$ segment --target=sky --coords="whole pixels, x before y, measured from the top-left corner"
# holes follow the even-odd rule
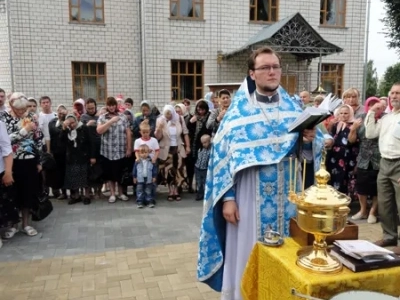
[[[379,20],[385,17],[385,11],[384,6],[381,0],[371,0],[370,23],[369,32],[369,36],[368,59],[372,59],[374,61],[374,65],[377,70],[377,72],[380,79],[382,77],[387,67],[394,64],[400,60],[394,49],[388,49],[387,44],[388,40],[383,33],[385,31],[384,24]]]

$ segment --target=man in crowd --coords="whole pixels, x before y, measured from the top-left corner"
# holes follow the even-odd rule
[[[204,210],[200,236],[197,278],[217,291],[222,291],[222,299],[240,299],[240,284],[242,275],[250,253],[256,241],[264,236],[267,226],[278,232],[283,236],[289,236],[289,219],[295,215],[295,206],[288,201],[289,181],[289,157],[302,155],[298,141],[299,133],[288,133],[288,127],[302,111],[300,103],[293,100],[284,89],[279,87],[282,72],[280,57],[271,49],[266,47],[258,49],[251,54],[248,65],[250,77],[245,80],[236,95],[224,117],[214,138],[207,175]],[[317,170],[320,164],[320,154],[323,147],[323,136],[319,131],[316,139],[316,129],[304,130],[303,134],[309,143],[313,143],[314,155],[313,159]]]
[[[310,93],[307,91],[302,91],[300,94],[300,98],[302,101],[304,107],[307,107],[312,105],[311,100]]]
[[[57,117],[57,114],[52,111],[52,102],[49,96],[42,96],[39,101],[39,103],[41,107],[41,111],[39,114],[39,123],[41,127],[40,129],[42,130],[46,147],[46,151],[51,153],[50,144],[50,137],[48,125],[51,120]]]
[[[366,138],[370,139],[379,137],[379,146],[381,158],[377,182],[378,190],[378,208],[381,225],[383,232],[383,238],[375,243],[381,247],[392,246],[397,246],[398,242],[398,226],[400,207],[400,113],[400,81],[392,86],[390,93],[391,104],[393,108],[391,112],[382,117],[379,121],[376,122],[375,115],[376,111],[384,109],[382,103],[376,103],[369,111],[365,120],[366,134]],[[400,247],[395,247],[394,251],[400,255]]]

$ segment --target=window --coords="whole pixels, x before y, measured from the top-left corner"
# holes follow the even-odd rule
[[[70,12],[70,21],[74,22],[89,23],[104,23],[104,0],[69,0]]]
[[[203,96],[203,61],[171,61],[171,82],[172,100],[182,100],[186,98],[193,100],[200,100]]]
[[[320,25],[327,26],[332,26],[343,27],[345,26],[346,4],[346,0],[321,0],[320,13]]]
[[[106,63],[74,62],[72,62],[73,84],[73,99],[83,98],[84,99],[89,98],[93,98],[99,102],[105,102],[106,97],[107,93],[106,84]]]
[[[323,89],[329,93],[331,93],[335,94],[340,97],[341,97],[343,90],[343,81],[344,65],[342,64],[322,64],[321,72],[321,80]]]
[[[250,0],[250,21],[272,22],[276,22],[278,19],[278,0]]]
[[[170,17],[173,18],[182,18],[199,19],[203,19],[203,0],[170,0]]]

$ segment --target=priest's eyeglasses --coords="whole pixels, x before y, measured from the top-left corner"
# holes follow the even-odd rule
[[[266,66],[262,66],[258,68],[253,69],[259,71],[263,72],[276,71],[277,71],[281,70],[281,66],[279,65],[274,65],[270,66],[268,65],[264,65]]]

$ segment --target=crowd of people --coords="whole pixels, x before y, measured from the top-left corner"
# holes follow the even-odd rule
[[[97,107],[96,99],[77,99],[70,108],[66,105],[58,105],[53,112],[52,99],[48,96],[44,96],[39,99],[27,98],[23,93],[13,93],[7,96],[4,90],[0,89],[0,121],[1,141],[0,145],[3,158],[0,164],[2,179],[0,209],[0,225],[2,238],[10,239],[20,230],[31,237],[38,233],[30,221],[31,211],[37,206],[40,195],[47,194],[59,200],[65,200],[70,205],[82,202],[85,206],[95,199],[104,198],[109,191],[108,202],[136,200],[137,208],[155,208],[157,188],[161,184],[168,187],[167,201],[181,201],[183,191],[194,195],[196,201],[204,199],[205,181],[212,139],[230,103],[230,93],[226,90],[222,90],[217,97],[212,97],[212,93],[208,93],[205,98],[197,101],[195,107],[191,110],[191,101],[186,99],[181,103],[169,102],[160,112],[158,108],[147,101],[143,101],[135,108],[133,100],[122,96],[108,97],[104,107]],[[133,196],[128,195],[129,186],[133,187]]]

